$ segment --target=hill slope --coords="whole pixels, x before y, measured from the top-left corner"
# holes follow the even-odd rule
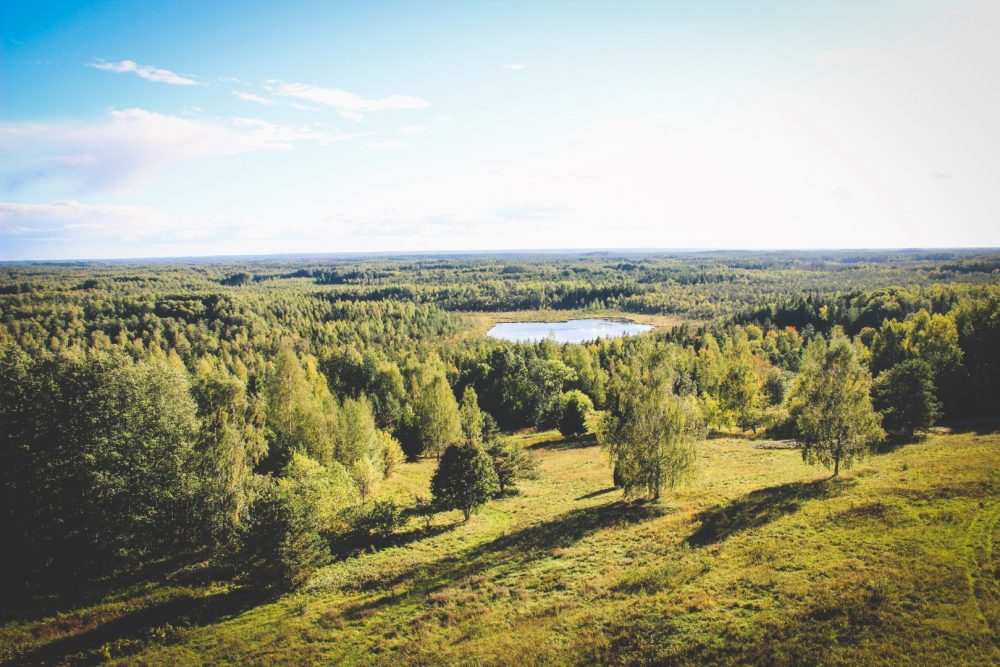
[[[415,519],[382,550],[334,563],[317,574],[303,592],[261,604],[219,585],[185,584],[180,579],[145,587],[56,618],[7,622],[0,630],[4,656],[34,661],[117,654],[125,661],[149,664],[234,663],[453,664],[686,663],[833,664],[986,664],[1000,660],[1000,560],[1000,435],[941,435],[872,458],[832,481],[824,470],[803,465],[797,450],[767,449],[742,440],[710,440],[701,444],[700,474],[690,486],[655,503],[623,503],[597,446],[563,441],[555,431],[520,437],[542,460],[540,480],[522,483],[522,494],[493,502],[465,525],[457,512],[438,516],[427,530]],[[406,465],[384,492],[410,504],[415,493],[425,493],[434,461]]]

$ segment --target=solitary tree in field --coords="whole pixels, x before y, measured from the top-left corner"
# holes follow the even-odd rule
[[[880,416],[873,408],[870,394],[872,382],[869,372],[861,364],[855,347],[839,327],[833,330],[829,344],[821,337],[814,338],[807,347],[800,371],[793,386],[791,397],[791,409],[803,448],[803,459],[808,463],[820,463],[828,468],[832,467],[834,476],[838,476],[841,463],[846,468],[866,454],[870,446],[884,438]]]
[[[472,512],[484,504],[497,493],[499,486],[492,459],[481,447],[474,445],[450,445],[441,457],[431,481],[431,490],[436,506],[442,509],[461,509],[466,522],[470,519]]]
[[[598,439],[607,450],[616,475],[616,486],[620,483],[626,496],[644,492],[658,499],[662,488],[673,489],[693,471],[696,456],[694,441],[703,429],[703,421],[696,401],[692,396],[682,397],[674,394],[664,374],[635,368],[617,377],[609,397],[610,409],[601,421],[598,431]]]

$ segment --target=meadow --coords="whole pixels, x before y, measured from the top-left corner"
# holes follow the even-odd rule
[[[1000,660],[998,563],[1000,436],[994,433],[943,433],[875,455],[838,478],[802,463],[799,451],[782,442],[722,437],[698,443],[698,475],[689,485],[654,502],[626,502],[612,485],[606,458],[590,438],[567,440],[556,431],[519,433],[518,441],[541,460],[540,479],[521,483],[521,493],[492,502],[464,525],[459,511],[436,515],[428,527],[418,516],[369,551],[321,568],[301,591],[275,599],[257,599],[223,581],[213,582],[208,567],[163,568],[157,581],[124,588],[98,601],[48,617],[7,619],[0,630],[1,657],[15,664],[88,662],[110,656],[125,664],[624,664],[987,664]],[[426,489],[435,461],[409,463],[379,492],[409,506]]]

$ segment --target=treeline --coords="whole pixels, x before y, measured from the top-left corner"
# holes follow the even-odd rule
[[[783,303],[789,295],[802,293],[822,295],[872,290],[891,285],[909,286],[958,283],[986,284],[995,282],[1000,260],[994,251],[866,251],[632,254],[626,253],[469,255],[449,257],[279,258],[245,261],[208,260],[137,265],[121,262],[7,265],[0,268],[0,296],[86,293],[106,295],[166,294],[239,295],[287,291],[299,294],[327,293],[331,298],[357,302],[390,300],[435,305],[445,310],[497,312],[528,309],[614,309],[626,312],[681,315],[695,319],[726,317],[760,308],[761,304]]]

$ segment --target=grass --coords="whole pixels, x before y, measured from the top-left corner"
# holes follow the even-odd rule
[[[660,502],[625,502],[613,487],[601,451],[588,440],[566,442],[555,432],[519,434],[517,439],[541,458],[541,479],[522,483],[520,494],[492,502],[464,525],[458,512],[438,515],[429,531],[416,518],[386,548],[334,563],[317,573],[302,592],[263,602],[219,583],[166,580],[134,586],[104,600],[58,614],[8,619],[0,628],[0,660],[85,662],[109,655],[129,664],[741,664],[796,665],[995,664],[1000,658],[1000,596],[997,543],[1000,520],[1000,434],[941,434],[872,458],[832,480],[824,470],[804,465],[797,450],[756,448],[743,439],[715,439],[700,443],[700,473],[691,485],[666,495]],[[408,504],[427,488],[434,461],[406,464],[381,492]]]

